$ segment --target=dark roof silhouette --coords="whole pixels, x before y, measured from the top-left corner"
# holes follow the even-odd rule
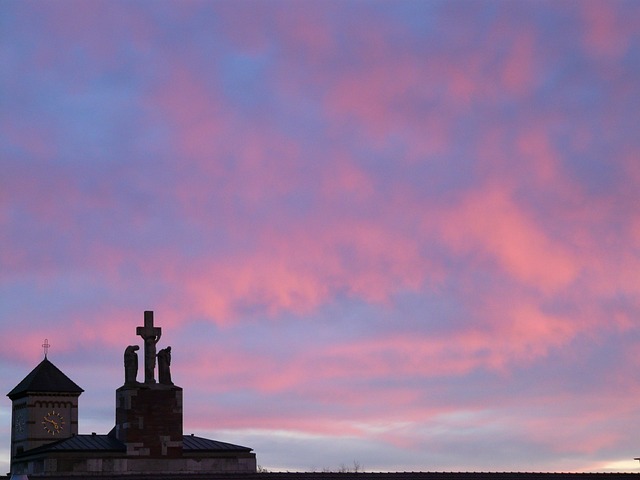
[[[43,393],[52,392],[75,393],[79,394],[85,391],[74,382],[45,357],[16,387],[6,395],[12,400],[30,393]]]
[[[113,452],[126,452],[126,446],[111,435],[83,434],[63,439],[25,451],[17,456],[24,455],[30,455],[53,451],[56,452],[62,451],[75,452],[95,452],[97,451],[104,452],[108,451]]]
[[[240,451],[245,452],[249,452],[253,450],[251,448],[218,441],[195,436],[196,435],[183,435],[183,450],[186,452],[196,452],[200,451],[215,452],[229,452],[233,451],[238,452]]]
[[[127,451],[124,443],[116,439],[114,434],[85,434],[77,435],[48,444],[28,450],[15,456],[17,457],[35,455],[47,452],[112,452],[114,453]],[[202,452],[217,452],[221,453],[234,452],[249,452],[253,450],[250,448],[191,435],[183,435],[183,446],[184,452],[189,452],[193,453]]]

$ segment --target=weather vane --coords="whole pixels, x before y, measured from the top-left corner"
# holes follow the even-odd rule
[[[46,360],[47,356],[47,355],[50,345],[48,341],[48,339],[45,339],[43,344],[42,345],[42,346],[44,350],[44,356]]]

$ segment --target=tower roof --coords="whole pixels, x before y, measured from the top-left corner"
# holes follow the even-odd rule
[[[16,387],[6,395],[12,400],[30,393],[62,393],[81,394],[84,390],[81,388],[45,357]]]

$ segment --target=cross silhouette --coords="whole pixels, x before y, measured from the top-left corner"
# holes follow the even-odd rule
[[[145,371],[145,383],[155,383],[156,350],[156,346],[161,336],[161,327],[154,327],[153,315],[153,311],[144,311],[144,326],[138,326],[136,330],[136,334],[142,337],[144,341]]]
[[[43,344],[42,345],[42,346],[44,350],[44,356],[46,360],[47,356],[47,355],[50,345],[48,341],[48,339],[45,339]]]

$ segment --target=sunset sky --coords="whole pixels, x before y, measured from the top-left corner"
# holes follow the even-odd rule
[[[271,470],[323,470],[358,464],[367,471],[640,471],[640,427],[640,1],[416,1],[388,0],[129,1],[7,0],[0,4],[0,383],[6,394],[42,359],[44,338],[51,344],[48,358],[86,391],[80,398],[80,433],[106,433],[114,426],[115,390],[125,381],[122,358],[126,345],[142,343],[135,330],[150,309],[164,332],[159,347],[173,346],[172,379],[185,390],[185,432],[254,448],[260,465]],[[9,470],[10,400],[0,401],[0,473]]]

